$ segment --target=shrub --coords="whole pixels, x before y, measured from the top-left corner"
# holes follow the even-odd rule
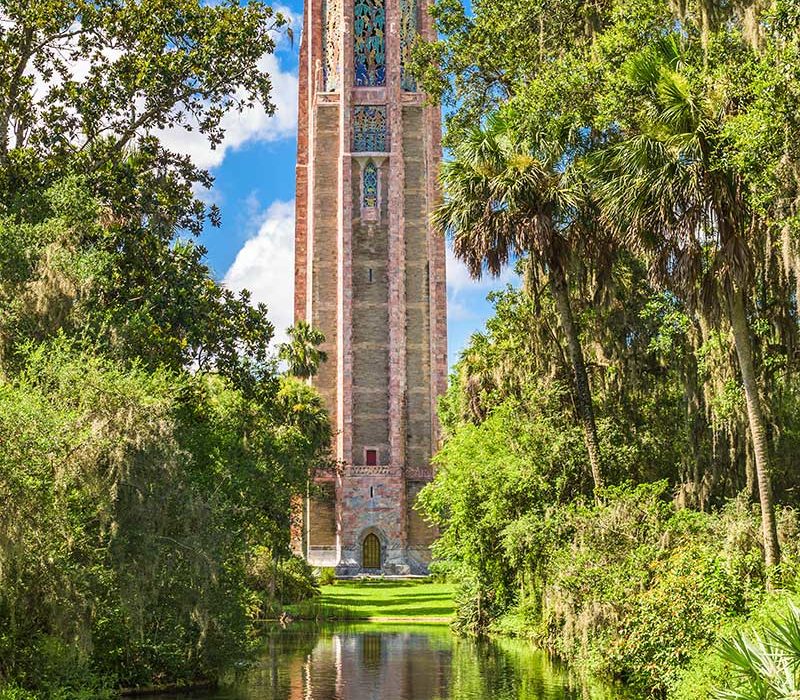
[[[281,611],[285,605],[297,603],[319,595],[318,584],[311,567],[304,559],[294,556],[280,560],[275,559],[268,548],[260,546],[253,549],[247,572],[247,586],[255,593],[258,602],[253,613],[258,618],[273,617]]]
[[[335,569],[332,567],[322,567],[319,571],[318,578],[317,576],[319,585],[333,585],[336,580]]]
[[[568,539],[555,550],[546,569],[542,594],[543,640],[546,645],[570,659],[579,659],[597,673],[622,678],[638,690],[664,692],[676,685],[689,661],[712,645],[722,624],[748,614],[761,600],[765,577],[760,550],[757,516],[736,502],[717,515],[675,509],[664,497],[665,482],[608,489],[604,505],[577,508],[567,518]]]
[[[734,681],[724,688],[717,690],[717,696],[735,700],[775,700],[800,697],[800,609],[792,603],[783,615],[772,617],[761,632],[738,633],[723,641],[719,648],[719,656],[731,667]]]

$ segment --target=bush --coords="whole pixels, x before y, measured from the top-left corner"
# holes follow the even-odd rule
[[[251,401],[221,377],[121,368],[111,361],[77,353],[67,343],[53,343],[29,353],[25,371],[16,381],[0,380],[0,491],[8,496],[0,510],[0,656],[0,678],[36,693],[52,695],[56,687],[95,693],[102,688],[213,680],[246,657],[252,647],[245,570],[252,540],[271,543],[278,552],[288,546],[290,499],[305,482],[295,460],[292,433],[266,420],[264,406]],[[274,590],[279,599],[296,600],[315,594],[315,585],[309,567],[295,558],[280,564]]]
[[[333,585],[336,580],[335,569],[332,567],[322,567],[319,571],[318,577],[318,582],[320,586],[327,585]]]
[[[734,700],[741,695],[746,685],[752,688],[764,685],[751,673],[752,669],[741,666],[741,659],[735,659],[726,651],[736,652],[736,648],[746,643],[754,661],[764,656],[758,640],[769,642],[769,638],[777,626],[785,626],[789,622],[798,629],[798,608],[800,597],[785,591],[779,591],[766,596],[762,604],[748,616],[735,619],[719,629],[717,640],[714,647],[696,655],[683,673],[670,694],[671,700],[702,700],[717,695],[724,695]],[[784,654],[779,648],[770,653],[775,657],[769,665],[764,665],[762,670],[779,668],[779,657]],[[773,697],[769,695],[761,695],[762,700]]]
[[[542,598],[542,640],[548,647],[571,659],[579,659],[597,673],[621,678],[638,690],[663,693],[676,685],[689,661],[712,645],[721,626],[748,613],[761,602],[765,582],[756,515],[736,502],[717,515],[678,510],[664,498],[665,482],[608,489],[604,505],[577,508],[567,518],[568,539],[556,549],[546,569]]]
[[[319,587],[312,568],[304,559],[294,556],[281,560],[276,560],[268,548],[261,546],[253,549],[247,573],[247,585],[255,593],[258,602],[253,614],[258,618],[275,617],[283,610],[284,606],[301,602],[319,595]]]

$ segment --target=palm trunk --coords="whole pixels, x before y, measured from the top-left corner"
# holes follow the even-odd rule
[[[571,309],[568,286],[564,272],[560,265],[552,264],[550,272],[550,284],[561,326],[567,339],[568,349],[572,366],[577,408],[584,435],[585,444],[587,449],[594,485],[595,500],[598,500],[598,492],[603,486],[600,452],[590,387],[582,349]]]
[[[743,290],[739,288],[733,291],[730,306],[730,317],[738,360],[745,393],[749,425],[752,441],[761,513],[766,565],[770,569],[780,563],[780,555],[775,518],[766,430],[766,425],[754,370],[750,331],[745,310],[745,300]]]

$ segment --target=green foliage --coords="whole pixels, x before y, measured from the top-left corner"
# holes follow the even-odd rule
[[[480,488],[487,475],[479,471],[469,484],[453,477],[453,462],[444,464],[425,496],[425,509],[438,504],[435,491],[447,493],[449,511],[444,534],[434,547],[458,563],[460,571],[454,626],[462,632],[477,633],[490,629],[498,633],[526,636],[593,673],[621,678],[638,691],[663,693],[678,686],[686,668],[713,645],[726,622],[742,619],[758,607],[764,594],[765,570],[761,554],[758,518],[742,503],[733,503],[716,515],[676,509],[665,497],[666,482],[607,488],[600,504],[538,501],[533,490],[526,512],[515,517],[498,510],[484,489],[498,489],[495,483]],[[786,562],[796,561],[790,528],[783,527]],[[469,507],[475,511],[468,536],[462,531],[469,509],[460,507],[461,498],[469,498],[476,493]],[[505,472],[502,482],[518,485]],[[500,453],[498,459],[508,463],[508,453]],[[481,555],[492,550],[491,562]],[[487,522],[487,509],[495,519]]]
[[[220,144],[225,114],[256,105],[270,113],[270,79],[260,66],[285,20],[262,2],[207,4],[192,0],[156,0],[141,2],[0,2],[0,237],[0,531],[0,696],[95,697],[126,687],[213,679],[248,659],[253,592],[247,585],[248,568],[260,546],[281,562],[277,594],[296,596],[314,586],[309,572],[288,559],[293,500],[303,493],[314,469],[329,462],[330,424],[320,398],[311,388],[278,376],[269,344],[274,332],[264,305],[252,306],[248,293],[234,294],[215,281],[193,236],[220,218],[193,194],[212,180],[187,158],[167,151],[153,134],[170,127],[190,126]],[[78,64],[86,77],[72,74]]]
[[[275,619],[285,606],[305,601],[319,595],[319,585],[310,566],[301,558],[292,555],[288,558],[276,559],[266,547],[258,546],[251,553],[247,571],[247,584],[250,590],[254,592],[258,601],[258,609],[253,612],[259,619]]]
[[[320,331],[311,327],[307,322],[301,320],[287,330],[291,340],[281,345],[279,349],[279,358],[287,363],[289,374],[298,378],[306,379],[316,375],[321,363],[327,361],[327,353],[319,349],[319,346],[325,342],[324,334]]]
[[[623,677],[644,692],[670,692],[717,639],[723,625],[733,625],[756,611],[767,583],[764,557],[776,581],[793,581],[795,566],[797,451],[798,228],[800,141],[800,21],[792,3],[619,0],[579,3],[568,0],[478,0],[467,13],[459,3],[443,0],[432,10],[441,38],[416,50],[415,69],[426,90],[451,108],[445,141],[455,157],[441,173],[445,200],[438,224],[454,236],[457,251],[474,273],[497,272],[516,256],[524,287],[495,294],[495,315],[464,349],[439,408],[445,436],[437,477],[422,497],[423,508],[443,532],[435,550],[462,582],[456,622],[462,630],[526,634],[595,670]],[[571,435],[569,414],[582,415],[574,346],[583,351],[606,483],[631,485],[599,492],[601,503],[586,503],[587,454],[577,445],[558,450]],[[579,338],[570,338],[557,283],[565,279]],[[529,446],[524,437],[538,434],[546,438]],[[538,474],[549,488],[539,488],[529,475]],[[760,513],[747,504],[757,497]]]
[[[547,529],[550,517],[547,505],[561,502],[582,485],[583,478],[580,467],[582,450],[581,432],[564,416],[554,416],[535,422],[526,421],[526,410],[535,412],[537,398],[541,408],[546,407],[548,396],[533,396],[527,406],[511,401],[496,408],[486,421],[477,426],[466,424],[448,440],[436,458],[438,468],[433,482],[421,492],[417,503],[427,516],[445,527],[433,549],[437,558],[458,563],[470,578],[481,606],[481,616],[505,609],[516,593],[515,568],[522,562],[535,563],[541,555],[542,538],[536,537]],[[524,539],[514,536],[521,530],[528,534]],[[520,518],[525,518],[525,526],[519,526]]]
[[[89,2],[62,3],[57,0],[3,0],[2,9],[6,22],[0,38],[2,73],[0,95],[0,161],[6,161],[13,149],[31,148],[48,158],[65,156],[89,148],[113,133],[112,146],[118,152],[139,134],[175,125],[188,125],[200,130],[214,144],[220,143],[223,134],[219,123],[226,112],[257,104],[271,114],[270,77],[259,69],[258,59],[274,49],[273,30],[284,25],[286,20],[261,3],[206,5],[193,0],[149,0],[145,3]],[[86,78],[76,76],[75,64],[86,65]]]
[[[297,464],[296,433],[286,430],[219,376],[176,376],[166,371],[120,370],[109,360],[74,353],[66,342],[40,347],[29,353],[19,379],[0,384],[0,434],[6,447],[0,459],[0,485],[7,507],[0,518],[2,577],[0,615],[8,629],[0,675],[39,690],[87,682],[93,673],[109,684],[133,685],[210,677],[247,654],[247,595],[243,580],[251,542],[268,542],[276,552],[287,549],[291,498],[303,489],[307,475]],[[314,585],[310,572],[285,562],[277,588],[278,596],[294,596]]]
[[[322,567],[319,571],[317,578],[319,585],[322,586],[334,585],[336,581],[335,570],[333,567]]]
[[[787,611],[781,615],[769,618],[759,631],[744,633],[740,631],[722,641],[719,647],[719,656],[730,667],[733,678],[729,686],[718,690],[713,694],[718,698],[767,700],[793,697],[800,693],[800,610],[794,603],[790,603]]]

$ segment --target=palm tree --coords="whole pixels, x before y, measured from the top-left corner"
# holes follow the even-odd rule
[[[733,687],[715,690],[714,696],[722,700],[780,700],[800,697],[800,609],[792,604],[786,614],[772,617],[767,624],[763,634],[752,633],[748,635],[738,633],[720,644],[719,654],[732,668],[736,681]]]
[[[770,567],[779,563],[780,554],[775,521],[765,418],[753,361],[752,334],[747,315],[747,293],[752,283],[758,221],[748,206],[745,183],[737,171],[720,158],[725,145],[721,129],[728,106],[717,92],[692,85],[682,70],[682,51],[679,37],[670,37],[643,51],[627,63],[628,76],[642,104],[635,119],[637,131],[610,146],[595,162],[594,174],[600,183],[597,191],[608,225],[616,229],[623,243],[642,251],[651,263],[651,271],[657,282],[675,292],[702,315],[713,319],[719,309],[728,315],[746,400],[748,422],[754,453],[762,520],[766,564]]]
[[[287,362],[289,375],[305,379],[315,376],[321,363],[327,361],[327,353],[318,348],[326,340],[323,333],[306,322],[301,320],[287,330],[291,340],[279,346],[279,358]]]
[[[577,205],[576,188],[571,187],[561,167],[562,151],[551,144],[530,142],[520,138],[503,118],[496,113],[483,126],[474,128],[453,150],[453,158],[442,166],[441,179],[445,199],[433,216],[434,226],[452,237],[454,252],[465,264],[473,278],[480,278],[485,271],[496,277],[514,257],[530,256],[531,262],[546,270],[550,289],[567,343],[572,369],[577,413],[582,426],[596,494],[603,485],[603,473],[591,391],[578,329],[572,310],[567,273],[572,248],[570,238],[575,234]]]

